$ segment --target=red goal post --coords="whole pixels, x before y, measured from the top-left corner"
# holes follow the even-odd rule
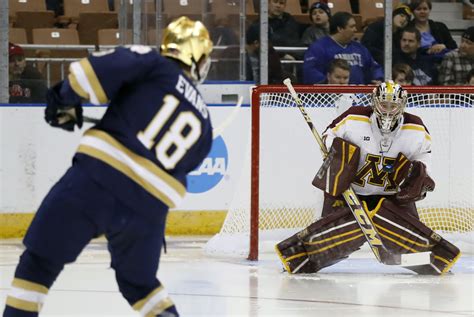
[[[237,191],[237,197],[231,202],[227,216],[220,233],[210,240],[212,247],[219,244],[216,240],[224,238],[223,244],[228,248],[248,240],[248,248],[243,251],[249,260],[258,260],[259,250],[266,239],[276,239],[268,244],[272,248],[274,243],[305,227],[318,218],[322,201],[322,194],[310,184],[322,161],[319,148],[285,85],[263,85],[252,88],[250,154],[248,160],[249,177]],[[420,116],[433,137],[433,165],[434,177],[437,184],[436,190],[417,206],[422,221],[434,230],[447,234],[460,235],[463,240],[472,241],[474,226],[473,180],[474,176],[473,159],[473,128],[474,86],[406,86],[409,95],[406,111]],[[319,133],[340,113],[350,105],[370,106],[373,86],[293,85]]]

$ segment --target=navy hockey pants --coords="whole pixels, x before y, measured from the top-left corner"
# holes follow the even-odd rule
[[[111,265],[115,271],[119,289],[130,305],[134,305],[161,286],[156,276],[163,241],[166,216],[169,207],[163,204],[163,208],[150,210],[154,217],[146,217],[122,203],[84,173],[76,164],[55,184],[43,201],[30,226],[24,240],[26,249],[21,257],[15,273],[15,278],[39,284],[49,289],[63,268],[65,264],[74,262],[85,246],[94,238],[104,234],[108,241],[108,248],[111,255]],[[15,313],[8,314],[8,305],[4,316],[23,316]],[[165,310],[174,314],[176,309],[172,306]],[[25,316],[37,316],[27,314]],[[169,301],[168,306],[173,303]]]

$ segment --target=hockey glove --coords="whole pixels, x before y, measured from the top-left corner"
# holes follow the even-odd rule
[[[74,131],[74,126],[76,125],[81,129],[83,122],[82,108],[79,97],[70,99],[74,101],[66,102],[61,97],[61,89],[64,82],[60,82],[48,90],[46,95],[47,105],[45,111],[45,119],[48,124],[54,127],[58,127],[68,131]]]
[[[435,187],[435,183],[431,177],[427,173],[425,164],[419,161],[412,161],[408,174],[405,180],[401,183],[400,188],[400,192],[396,194],[396,198],[400,204],[405,204],[415,202],[421,200],[425,198],[428,191],[433,191]]]

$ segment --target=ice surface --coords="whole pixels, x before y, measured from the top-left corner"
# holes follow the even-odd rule
[[[361,252],[317,274],[291,275],[284,273],[275,253],[265,253],[258,262],[250,262],[241,257],[227,257],[209,256],[202,251],[207,238],[184,237],[168,239],[168,253],[162,257],[158,275],[183,316],[339,316],[472,316],[474,312],[474,259],[472,255],[462,255],[450,274],[440,277],[418,276],[405,269],[378,264],[368,252]],[[114,272],[109,267],[109,258],[104,241],[97,240],[87,247],[76,263],[68,266],[51,289],[41,316],[137,316],[121,296],[114,280]],[[18,240],[0,242],[0,306],[3,307],[16,264],[23,248]]]

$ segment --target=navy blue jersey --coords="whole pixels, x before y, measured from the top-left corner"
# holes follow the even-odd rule
[[[97,182],[112,192],[126,203],[140,209],[151,209],[159,200],[171,208],[176,206],[182,199],[186,191],[186,175],[200,164],[210,150],[212,139],[212,128],[208,109],[199,92],[177,63],[144,46],[133,46],[129,47],[119,47],[111,51],[96,53],[80,61],[71,64],[69,77],[67,82],[75,93],[96,105],[108,103],[108,108],[101,122],[84,134],[74,159],[75,164],[79,164]]]

